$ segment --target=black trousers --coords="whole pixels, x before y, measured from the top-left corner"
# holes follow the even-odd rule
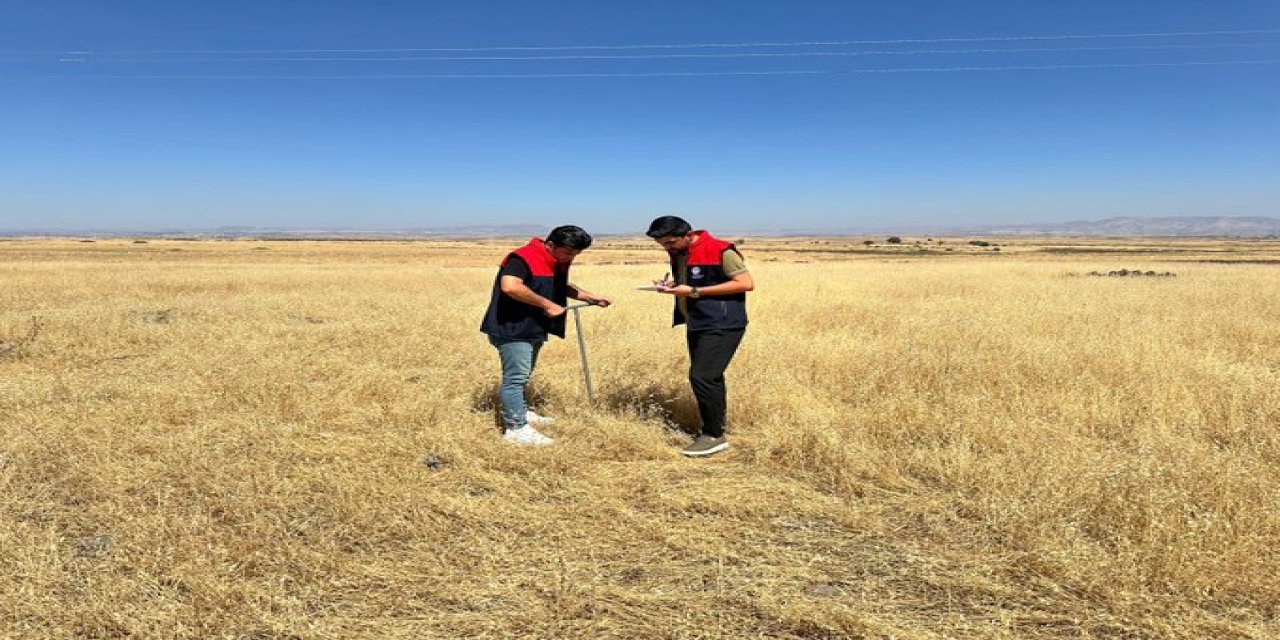
[[[689,379],[697,403],[702,424],[702,434],[714,437],[723,437],[727,402],[724,372],[730,363],[745,333],[745,329],[693,331],[686,333],[690,360]]]

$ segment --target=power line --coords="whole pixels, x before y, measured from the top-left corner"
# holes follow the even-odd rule
[[[572,73],[496,74],[356,74],[334,75],[182,75],[128,74],[37,74],[0,76],[4,79],[79,79],[198,80],[404,80],[427,79],[462,79],[639,78],[678,77],[815,75],[925,73],[1000,71],[1109,69],[1280,64],[1280,59],[1255,60],[1148,63],[1107,63],[1097,64],[985,66],[826,70],[713,71],[705,72]]]
[[[826,46],[982,42],[1043,41],[1122,38],[1187,37],[1233,35],[1280,34],[1280,29],[1253,29],[1249,30],[1233,30],[1059,35],[997,36],[863,40],[782,42],[748,42],[726,43],[604,45],[518,46],[474,47],[328,49],[168,50],[100,51],[0,51],[3,55],[58,55],[173,54],[177,55],[198,54],[206,55],[344,53],[369,53],[541,51],[731,48]]]
[[[759,58],[827,57],[901,56],[910,55],[950,55],[1016,53],[1134,51],[1277,47],[1280,42],[1257,43],[1234,43],[1159,45],[1140,45],[1105,47],[1046,47],[1026,48],[911,50],[786,52],[705,54],[578,55],[522,56],[414,56],[392,57],[257,57],[231,58],[112,58],[101,62],[158,62],[162,63],[183,62],[410,62],[433,61],[532,61],[698,59]],[[83,57],[72,61],[94,61],[93,57]]]

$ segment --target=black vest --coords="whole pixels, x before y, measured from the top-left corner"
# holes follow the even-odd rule
[[[740,329],[747,327],[746,298],[745,292],[726,295],[703,295],[697,299],[686,297],[687,317],[681,313],[678,299],[675,304],[673,325],[687,324],[689,331]],[[723,252],[736,249],[733,244],[714,237],[707,231],[700,229],[698,239],[689,246],[687,258],[688,279],[687,284],[701,288],[722,283],[733,279],[725,273],[722,264]],[[677,268],[674,256],[671,261],[673,271]]]
[[[490,302],[480,328],[482,332],[499,339],[535,341],[547,340],[548,334],[563,338],[565,334],[565,314],[554,318],[547,317],[541,308],[521,302],[503,293],[500,286],[501,277],[501,271],[493,283]],[[524,282],[532,291],[562,306],[567,302],[569,264],[559,265],[540,239],[532,238],[528,244],[508,254],[503,261],[503,265],[514,256],[520,256],[528,265],[532,276]]]

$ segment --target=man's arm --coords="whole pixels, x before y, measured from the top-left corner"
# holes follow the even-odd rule
[[[726,295],[749,292],[754,290],[754,281],[749,271],[744,271],[731,276],[730,280],[719,284],[698,288],[699,295]],[[684,297],[692,293],[693,287],[689,285],[679,285],[662,292]]]
[[[538,294],[528,287],[520,277],[512,275],[503,275],[500,279],[500,288],[503,293],[520,302],[543,309],[544,313],[550,317],[555,317],[565,313],[565,308]]]
[[[736,251],[726,251],[722,257],[722,266],[731,280],[708,287],[698,287],[699,295],[728,295],[748,292],[754,290],[754,281],[740,253]],[[680,285],[665,291],[678,296],[688,296],[692,291],[693,287],[686,285]]]
[[[612,305],[612,299],[607,296],[602,296],[590,293],[573,283],[569,283],[569,289],[568,296],[574,299],[583,301],[597,306],[606,307]]]

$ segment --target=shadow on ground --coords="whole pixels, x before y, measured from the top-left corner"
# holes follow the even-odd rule
[[[656,418],[662,421],[668,428],[694,434],[698,432],[701,424],[696,404],[687,390],[657,383],[648,383],[612,388],[597,392],[597,401],[603,408],[612,413],[630,413],[646,419]]]
[[[686,390],[679,390],[657,383],[648,383],[597,390],[596,402],[601,409],[613,414],[630,414],[645,419],[659,419],[667,428],[695,435],[700,429],[700,420],[696,404]],[[501,433],[502,427],[496,385],[477,388],[472,394],[471,407],[474,412],[491,414],[494,428]],[[535,384],[531,384],[525,394],[530,406],[537,407],[555,404],[556,399],[543,391]]]

